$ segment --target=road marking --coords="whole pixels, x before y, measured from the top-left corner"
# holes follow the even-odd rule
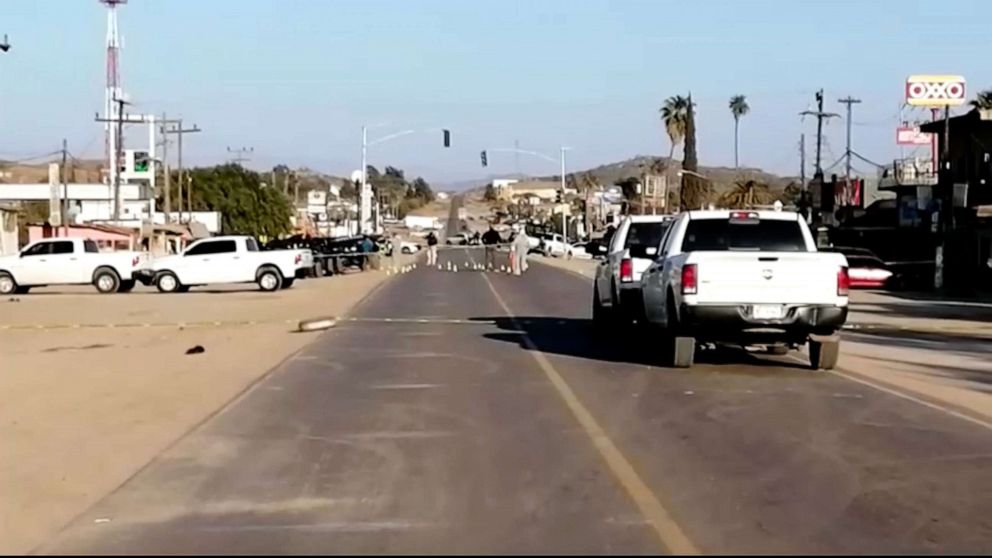
[[[878,382],[866,378],[854,372],[838,370],[831,370],[826,372],[905,400],[910,401],[956,418],[961,419],[992,431],[992,422],[968,415],[907,393],[898,388],[890,387]],[[809,364],[805,361],[789,354],[788,359],[804,364]]]
[[[382,384],[370,386],[370,389],[377,390],[410,390],[431,389],[441,387],[443,384]]]
[[[499,294],[488,277],[482,276],[499,304],[504,310],[516,329],[521,331],[523,343],[579,423],[595,448],[606,462],[609,469],[631,498],[659,537],[662,543],[672,554],[683,555],[698,555],[702,553],[687,536],[626,458],[595,419],[588,409],[583,405],[566,381],[518,324],[510,308]]]

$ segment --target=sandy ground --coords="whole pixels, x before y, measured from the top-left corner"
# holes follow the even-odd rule
[[[176,440],[252,386],[266,372],[316,338],[321,333],[294,333],[298,319],[345,313],[388,276],[382,271],[300,281],[290,290],[263,294],[251,285],[198,291],[177,295],[161,295],[144,288],[127,295],[98,295],[89,288],[38,289],[35,294],[0,300],[0,334],[0,553],[25,553],[118,486]],[[206,349],[202,354],[185,355],[187,349],[198,345]],[[74,324],[88,326],[79,329],[65,328]]]
[[[862,328],[845,331],[839,370],[860,381],[868,381],[967,415],[992,424],[992,347],[988,342],[992,329],[988,319],[992,312],[992,305],[962,305],[944,301],[912,300],[895,294],[864,291],[853,291],[851,297],[851,311],[847,324]],[[596,264],[593,260],[550,258],[531,256],[534,261],[571,271],[589,279],[593,278]]]

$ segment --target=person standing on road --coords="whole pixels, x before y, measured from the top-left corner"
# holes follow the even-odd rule
[[[496,256],[497,246],[502,240],[499,234],[490,223],[488,231],[482,235],[481,241],[485,246],[485,252],[486,266],[488,270],[495,270],[496,266]]]
[[[427,266],[433,266],[437,264],[437,251],[438,239],[434,232],[430,231],[426,238],[428,248],[427,249]]]
[[[521,228],[512,242],[511,251],[513,255],[512,262],[513,271],[514,275],[520,275],[527,270],[528,265],[526,259],[530,246],[528,237],[524,228]]]

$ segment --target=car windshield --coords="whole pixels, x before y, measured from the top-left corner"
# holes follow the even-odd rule
[[[632,257],[645,258],[650,258],[657,254],[662,239],[670,224],[669,222],[635,222],[630,225],[623,247],[628,249]]]
[[[799,222],[793,221],[765,219],[751,222],[738,223],[728,219],[694,219],[689,221],[683,241],[682,250],[686,252],[695,251],[747,251],[792,252],[808,251]]]

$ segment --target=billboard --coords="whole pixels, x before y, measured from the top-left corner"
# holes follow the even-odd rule
[[[966,90],[964,77],[951,75],[912,75],[907,78],[905,86],[905,103],[912,106],[933,107],[941,107],[963,105],[966,101]]]
[[[919,127],[909,126],[901,126],[897,128],[896,141],[897,145],[931,145],[933,137],[931,133],[925,133],[921,132]]]

